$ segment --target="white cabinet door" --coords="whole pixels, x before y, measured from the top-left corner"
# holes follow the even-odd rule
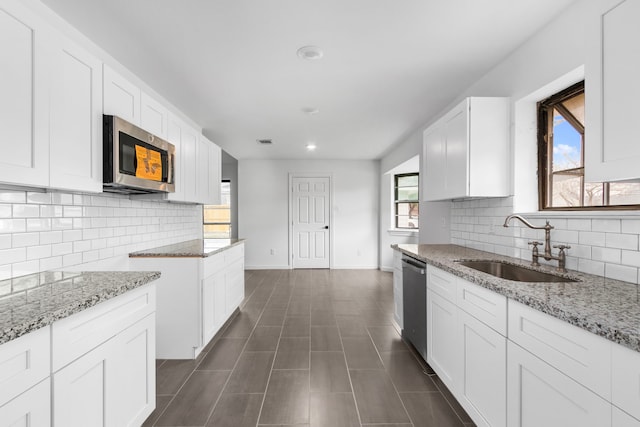
[[[214,323],[218,330],[225,323],[228,318],[230,313],[227,313],[226,300],[226,285],[224,275],[223,273],[221,277],[214,281],[213,297],[214,299],[213,313],[214,311]]]
[[[435,292],[428,288],[427,293],[427,361],[440,378],[455,395],[456,376],[459,363],[458,364],[459,349],[457,335],[457,308],[455,304],[445,299]]]
[[[554,427],[606,427],[611,426],[612,413],[610,404],[592,392],[514,343],[508,342],[507,364],[508,368],[507,399],[507,426],[512,427],[531,427],[535,426]]]
[[[150,96],[143,92],[141,94],[141,127],[151,133],[164,139],[168,139],[168,133],[169,113],[167,108]]]
[[[436,123],[424,131],[423,136],[423,169],[421,172],[421,186],[424,201],[435,200],[441,200],[446,198],[446,148],[444,136],[444,128],[440,123]]]
[[[464,197],[468,195],[469,177],[468,173],[469,139],[468,130],[469,110],[469,106],[467,102],[463,102],[446,115],[443,122],[446,154],[445,187],[445,193],[447,198],[453,198]]]
[[[52,53],[53,64],[51,72],[50,118],[50,186],[54,188],[87,192],[102,192],[102,63],[96,58],[67,39],[60,37]]]
[[[114,365],[110,371],[109,382],[107,391],[113,394],[107,398],[114,405],[109,409],[111,414],[108,418],[109,425],[118,426],[138,426],[142,424],[155,408],[155,314],[151,314],[125,330],[113,339],[112,344]]]
[[[612,408],[613,413],[612,414],[612,427],[640,427],[640,420],[636,419],[619,409],[615,405]]]
[[[212,145],[210,141],[203,137],[199,137],[197,143],[197,173],[196,177],[197,199],[197,203],[209,204],[209,200],[210,188],[213,184],[210,180],[209,164]]]
[[[212,275],[206,278],[202,282],[202,286],[203,340],[203,346],[206,346],[210,340],[214,337],[218,330],[220,325],[219,320],[225,313],[225,305],[224,292],[222,295],[222,304],[218,299],[221,287],[224,291],[225,283],[224,284],[225,277],[223,271]],[[222,313],[217,312],[222,305]]]
[[[509,177],[509,98],[493,97],[470,97],[458,104],[423,133],[423,163],[422,178],[423,200],[434,201],[466,197],[499,197],[509,195],[510,184]]]
[[[620,1],[601,1],[592,3],[598,10],[592,15],[596,18],[590,24],[595,31],[590,31],[591,38],[586,45],[590,47],[585,70],[586,118],[585,177],[587,181],[612,181],[639,178],[640,146],[637,142],[635,120],[640,114],[640,105],[636,101],[640,96],[640,55],[636,42],[640,37],[640,27],[637,22],[640,17],[640,2],[632,0]]]
[[[0,427],[47,427],[51,425],[51,394],[50,379],[47,377],[46,379],[20,395],[6,404],[0,407]]]
[[[456,369],[459,373],[457,377],[456,396],[458,400],[478,426],[495,427],[506,427],[506,338],[462,310],[458,310],[458,327],[459,347],[458,351],[460,366]]]
[[[168,200],[177,201],[184,201],[184,185],[182,177],[182,163],[183,159],[182,146],[182,136],[184,125],[181,120],[169,113],[167,129],[167,140],[175,146],[174,170],[175,186],[175,192],[167,194]]]
[[[0,172],[0,182],[22,185],[45,187],[49,182],[48,107],[49,106],[48,83],[49,64],[45,44],[49,36],[44,23],[17,2],[3,2],[0,6],[0,67],[2,75],[0,80],[0,115],[2,122],[0,129]]]
[[[611,365],[612,385],[611,397],[612,403],[630,414],[640,420],[640,353],[617,344],[613,344]]]
[[[53,412],[54,425],[67,427],[104,426],[116,427],[141,425],[155,407],[155,316],[152,314],[139,321],[116,336],[68,365],[53,375],[53,393],[54,397]]]
[[[103,110],[105,115],[115,115],[140,127],[141,103],[141,92],[139,87],[127,80],[105,64],[103,68]]]
[[[221,148],[217,145],[213,143],[210,143],[208,154],[208,184],[209,182],[206,204],[217,205],[221,205],[221,156]]]
[[[198,151],[199,137],[197,132],[186,125],[182,130],[181,151],[180,150],[182,171],[181,175],[182,181],[182,190],[185,202],[199,203],[198,184]]]
[[[403,327],[403,286],[402,253],[398,250],[394,250],[393,255],[393,283],[394,305],[394,320],[401,331]]]
[[[244,298],[244,259],[234,261],[232,264],[226,266],[225,278],[226,290],[226,314],[229,315],[237,308]]]
[[[110,362],[113,358],[113,351],[109,343],[105,343],[75,361],[53,375],[53,394],[55,398],[53,402],[53,425],[58,426],[72,427],[95,426],[104,426],[113,425],[108,422],[108,409],[111,403],[109,399],[111,395],[108,390],[109,382],[108,378],[111,368]]]

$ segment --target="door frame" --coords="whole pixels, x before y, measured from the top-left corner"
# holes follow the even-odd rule
[[[288,186],[287,190],[288,196],[288,232],[289,236],[288,259],[288,263],[289,269],[295,269],[293,253],[294,244],[293,243],[293,209],[294,211],[292,192],[293,194],[293,178],[329,178],[329,240],[328,244],[329,256],[329,269],[333,269],[333,243],[334,239],[333,220],[333,199],[334,195],[333,186],[333,174],[329,172],[288,172]]]

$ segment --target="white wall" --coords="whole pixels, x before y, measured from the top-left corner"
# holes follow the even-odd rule
[[[567,268],[637,283],[640,265],[640,212],[604,213],[585,212],[575,213],[546,212],[542,213],[533,212],[536,198],[534,185],[536,181],[535,150],[530,148],[535,142],[535,101],[545,97],[544,91],[564,80],[564,84],[557,88],[567,87],[578,79],[590,48],[596,48],[586,43],[588,32],[598,29],[586,24],[593,22],[593,2],[603,0],[587,0],[577,2],[460,96],[481,95],[503,95],[512,97],[512,133],[514,164],[518,165],[514,175],[515,197],[508,198],[453,202],[452,215],[452,243],[530,260],[531,254],[527,242],[534,239],[544,240],[543,231],[528,229],[514,220],[513,227],[503,228],[504,217],[513,212],[529,213],[528,217],[534,224],[543,225],[547,219],[555,227],[551,234],[552,245],[562,243],[572,245],[567,252]],[[616,0],[607,0],[613,5]]]
[[[52,269],[76,269],[87,263],[96,265],[103,261],[108,262],[110,270],[127,269],[127,253],[202,237],[202,206],[150,201],[131,200],[123,195],[101,194],[94,195],[53,192],[46,193],[0,190],[0,280]]]
[[[245,263],[248,268],[289,268],[289,212],[288,201],[290,191],[288,174],[299,172],[332,173],[332,221],[331,228],[332,268],[378,268],[378,231],[379,161],[325,160],[240,160],[238,168],[239,194],[239,237],[247,239],[245,246]],[[275,252],[272,256],[271,249]]]

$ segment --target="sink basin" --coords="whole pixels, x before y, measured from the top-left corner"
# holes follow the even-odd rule
[[[577,280],[552,274],[542,272],[533,270],[520,266],[499,261],[470,260],[464,261],[456,261],[461,265],[480,271],[487,273],[500,278],[514,281],[527,282],[577,282]]]

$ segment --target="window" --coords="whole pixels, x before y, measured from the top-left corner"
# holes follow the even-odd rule
[[[204,225],[203,236],[206,239],[226,239],[231,238],[231,200],[230,181],[222,181],[221,186],[221,205],[204,205],[203,208]]]
[[[418,189],[419,177],[418,173],[412,173],[410,174],[402,174],[394,176],[395,198],[394,196],[395,214],[395,227],[401,229],[419,229],[419,193]]]
[[[584,161],[585,131],[584,113],[585,105],[584,80],[538,103],[538,146],[539,168],[539,201],[540,209],[567,210],[630,209],[640,209],[640,183],[585,182],[584,177],[585,166]]]

